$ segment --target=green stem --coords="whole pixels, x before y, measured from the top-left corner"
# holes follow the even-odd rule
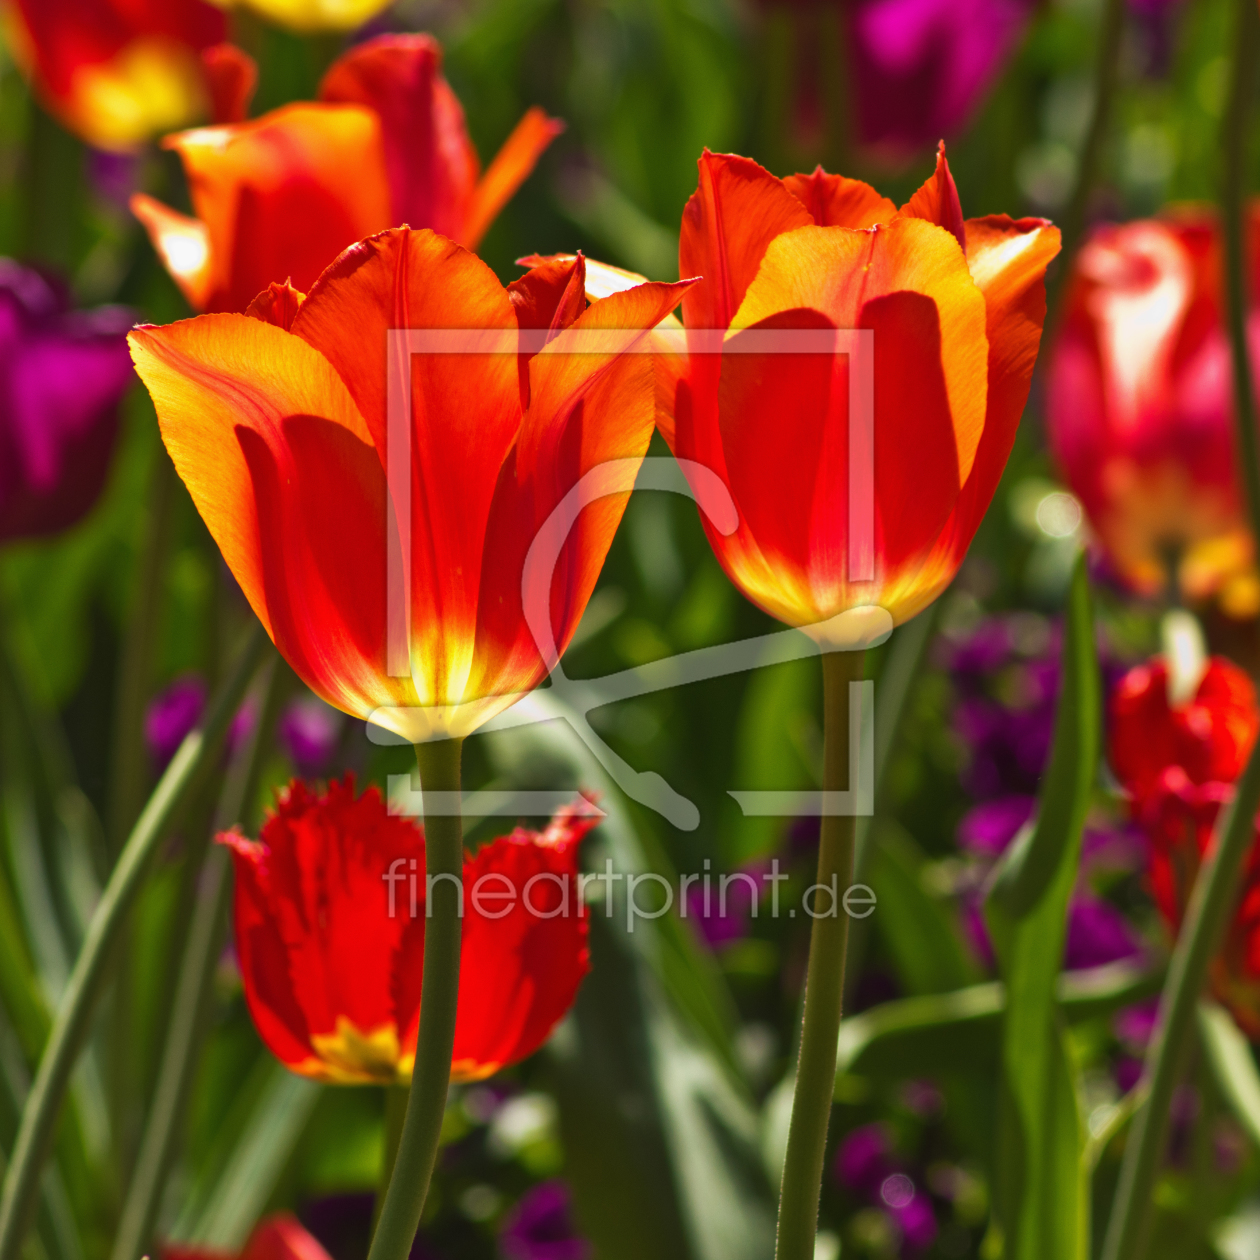
[[[833,901],[830,914],[821,911],[812,924],[797,1073],[780,1198],[776,1260],[813,1260],[827,1133],[835,1084],[838,1032],[841,1019],[849,916]],[[847,784],[850,760],[849,719],[849,683],[863,677],[863,655],[854,651],[823,655],[824,705],[824,791],[842,791]],[[852,879],[856,817],[824,814],[821,822],[817,882],[830,890],[833,879],[841,897]]]
[[[171,1150],[191,1080],[198,1040],[226,926],[231,887],[229,854],[220,846],[213,845],[201,865],[195,903],[180,967],[169,1024],[148,1117],[111,1254],[111,1260],[136,1260],[147,1244],[170,1165]],[[259,719],[228,767],[211,828],[216,833],[240,821],[256,788],[263,753],[269,745],[267,736],[274,724],[276,659],[273,655],[264,667],[259,683]]]
[[[367,1260],[406,1260],[422,1214],[437,1153],[451,1069],[459,985],[462,902],[463,835],[458,809],[448,813],[426,813],[425,905],[426,923],[420,1015],[414,1071],[395,1162]],[[461,739],[417,744],[416,753],[423,793],[442,792],[450,802],[459,800]]]
[[[373,1230],[379,1221],[397,1157],[410,1092],[406,1087],[393,1085],[385,1088],[385,1107],[382,1161],[373,1211]]]
[[[1103,1251],[1103,1260],[1136,1260],[1145,1248],[1154,1180],[1164,1148],[1173,1091],[1184,1067],[1194,1034],[1196,1006],[1211,962],[1233,913],[1241,868],[1253,846],[1255,816],[1260,800],[1260,740],[1252,750],[1233,799],[1216,827],[1210,856],[1202,863],[1192,891],[1161,1000],[1158,1029],[1148,1049],[1145,1074],[1149,1082],[1149,1100],[1136,1114],[1126,1148]],[[1243,226],[1247,116],[1253,91],[1260,18],[1254,0],[1237,0],[1230,99],[1223,130],[1224,176],[1222,190],[1229,328],[1233,361],[1236,438],[1254,539],[1260,540],[1260,464],[1246,331],[1247,296]]]
[[[166,770],[132,830],[98,904],[70,976],[22,1114],[20,1127],[0,1193],[0,1260],[17,1260],[37,1197],[40,1178],[67,1086],[88,1029],[110,958],[143,881],[148,863],[180,808],[216,757],[223,737],[268,640],[261,626],[255,626],[232,674],[216,698],[203,726],[188,735]]]
[[[1248,119],[1254,97],[1260,15],[1255,4],[1236,0],[1237,16],[1229,101],[1223,124],[1222,214],[1225,249],[1225,273],[1229,332],[1232,352],[1235,434],[1253,538],[1260,541],[1260,461],[1252,377],[1247,338],[1248,277],[1246,251],[1246,206]]]
[[[1061,220],[1062,246],[1056,270],[1049,286],[1048,312],[1045,326],[1049,330],[1058,300],[1070,274],[1075,255],[1084,233],[1091,196],[1099,168],[1119,78],[1118,74],[1127,0],[1106,0],[1098,37],[1098,51],[1094,77],[1093,109],[1080,154],[1074,186]]]

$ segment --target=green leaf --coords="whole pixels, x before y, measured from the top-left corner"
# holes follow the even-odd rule
[[[605,906],[591,906],[592,971],[582,986],[573,1013],[549,1044],[552,1084],[559,1104],[561,1136],[578,1219],[603,1260],[636,1260],[645,1255],[671,1260],[762,1260],[773,1251],[774,1197],[761,1165],[756,1111],[730,1037],[733,1005],[720,974],[673,915],[627,924],[624,882]],[[558,775],[597,790],[608,815],[592,839],[586,862],[599,870],[606,854],[619,874],[665,870],[664,858],[647,829],[634,827],[618,790],[565,721],[486,736],[492,758],[520,784],[546,760],[545,783],[554,788]],[[552,717],[565,717],[565,709],[543,692],[527,701]]]
[[[1076,563],[1065,620],[1061,684],[1050,760],[1041,787],[1037,820],[1009,849],[995,877],[985,911],[1007,996],[1002,1035],[1002,1113],[994,1207],[1011,1255],[1020,1260],[1063,1260],[1087,1256],[1088,1216],[1081,1157],[1084,1142],[1073,1072],[1065,1046],[1056,989],[1065,940],[1067,907],[1077,875],[1082,831],[1096,774],[1100,731],[1100,693],[1090,596],[1083,554]]]
[[[196,1184],[171,1234],[179,1242],[233,1254],[239,1253],[271,1197],[302,1136],[323,1088],[320,1084],[290,1072],[269,1056],[264,1056],[245,1087],[247,1110],[243,1116],[230,1116],[225,1122],[227,1140],[208,1158],[206,1170]]]
[[[1198,1012],[1199,1029],[1207,1058],[1223,1095],[1255,1145],[1260,1148],[1260,1078],[1250,1044],[1228,1011],[1217,1003],[1205,999],[1199,1003]]]

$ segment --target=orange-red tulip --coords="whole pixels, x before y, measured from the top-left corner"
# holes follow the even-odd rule
[[[4,0],[3,15],[11,49],[45,105],[65,126],[99,148],[128,148],[172,127],[183,126],[206,114],[207,93],[200,53],[226,37],[223,12],[202,0]]]
[[[1027,395],[1044,319],[1044,271],[1059,248],[1059,232],[1043,220],[995,216],[965,221],[942,148],[935,173],[901,210],[866,184],[822,171],[781,180],[746,158],[706,152],[700,162],[700,185],[684,212],[680,245],[681,273],[703,277],[683,301],[690,355],[674,390],[674,425],[664,433],[677,455],[717,471],[733,495],[740,526],[726,537],[705,520],[710,541],[726,572],[750,599],[788,624],[806,627],[826,647],[850,646],[876,637],[917,613],[940,594],[956,572],[1002,474]],[[738,353],[745,330],[864,329],[873,330],[873,549],[862,581],[850,577],[848,357],[829,353]]]
[[[273,281],[307,291],[327,265],[348,245],[395,225],[430,228],[472,249],[563,126],[536,108],[528,111],[484,174],[466,131],[462,108],[441,73],[441,48],[429,35],[381,36],[351,50],[331,66],[321,85],[319,102],[292,103],[250,122],[195,130],[167,137],[163,144],[179,153],[187,175],[196,218],[181,215],[145,194],[131,202],[166,266],[196,310],[241,311]]]
[[[1067,292],[1064,318],[1049,361],[1047,413],[1051,446],[1068,483],[1082,501],[1095,534],[1117,571],[1138,591],[1152,595],[1168,584],[1168,563],[1178,560],[1178,584],[1193,598],[1219,593],[1224,609],[1242,616],[1260,609],[1260,590],[1251,569],[1251,546],[1235,475],[1230,352],[1222,321],[1221,245],[1215,220],[1197,211],[1173,218],[1101,227],[1082,245]]]
[[[333,1083],[398,1083],[411,1079],[420,1009],[426,917],[424,831],[407,818],[390,816],[376,787],[356,799],[352,776],[318,796],[295,780],[254,842],[233,831],[219,836],[235,856],[235,939],[249,1009],[262,1040],[291,1071]],[[479,1080],[535,1052],[571,1005],[588,964],[586,913],[578,894],[578,845],[597,821],[563,810],[541,834],[520,828],[481,847],[464,861],[460,983],[452,1071],[455,1080]]]
[[[585,473],[607,460],[641,461],[652,434],[655,406],[652,356],[632,352],[690,286],[646,283],[583,308],[583,260],[539,266],[506,289],[474,254],[433,233],[402,228],[380,234],[347,250],[306,297],[276,285],[247,315],[216,314],[131,333],[132,357],[154,400],[166,448],[240,585],[281,652],[311,689],[335,706],[361,717],[389,705],[380,722],[408,740],[467,734],[541,680],[550,664],[526,622],[521,583],[528,548],[552,512]],[[411,496],[410,676],[387,673],[387,513],[387,330],[395,327],[487,330],[515,348],[521,330],[543,329],[550,342],[538,352],[416,356],[412,375],[410,464]],[[628,497],[629,485],[583,510],[559,557],[550,589],[550,628],[563,652],[587,603]],[[600,344],[579,354],[570,352],[575,339],[594,331]]]

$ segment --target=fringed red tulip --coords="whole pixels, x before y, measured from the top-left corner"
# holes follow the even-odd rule
[[[232,849],[236,869],[235,938],[250,1012],[266,1045],[291,1070],[326,1082],[391,1084],[410,1080],[419,1018],[426,920],[425,843],[423,831],[409,819],[389,815],[376,788],[356,798],[352,776],[317,795],[297,780],[281,795],[257,842],[230,831],[218,838]],[[479,1080],[537,1051],[572,1003],[588,966],[587,923],[578,888],[578,846],[595,821],[561,810],[543,833],[520,828],[479,848],[464,864],[461,963],[452,1075],[456,1080]]]

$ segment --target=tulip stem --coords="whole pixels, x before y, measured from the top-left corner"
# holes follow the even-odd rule
[[[780,1198],[776,1260],[813,1260],[826,1141],[834,1091],[839,1026],[841,1020],[849,918],[839,903],[853,876],[856,816],[824,814],[821,821],[817,881],[824,890],[816,890],[805,991],[797,1073]],[[855,651],[823,654],[824,706],[824,792],[839,792],[847,787],[850,761],[849,683],[863,677],[863,655]],[[825,900],[835,887],[829,906]]]
[[[437,1154],[451,1070],[459,987],[462,904],[463,834],[459,809],[461,740],[453,739],[416,745],[416,754],[423,794],[441,793],[446,810],[425,810],[425,934],[422,988],[415,1062],[400,1139],[368,1260],[407,1260],[420,1220]]]
[[[31,1088],[28,1094],[0,1195],[0,1260],[17,1260],[37,1198],[42,1168],[47,1158],[64,1095],[88,1030],[111,958],[143,881],[151,858],[185,800],[204,782],[204,772],[214,763],[224,735],[269,640],[257,623],[231,674],[215,700],[202,726],[188,735],[167,768],[132,829],[93,914],[84,941],[66,985]]]
[[[1224,233],[1228,326],[1232,351],[1236,439],[1253,538],[1260,543],[1260,464],[1253,388],[1247,333],[1248,279],[1245,230],[1248,153],[1248,118],[1254,98],[1260,13],[1255,3],[1236,0],[1237,22],[1234,37],[1230,92],[1223,128],[1222,216]]]

